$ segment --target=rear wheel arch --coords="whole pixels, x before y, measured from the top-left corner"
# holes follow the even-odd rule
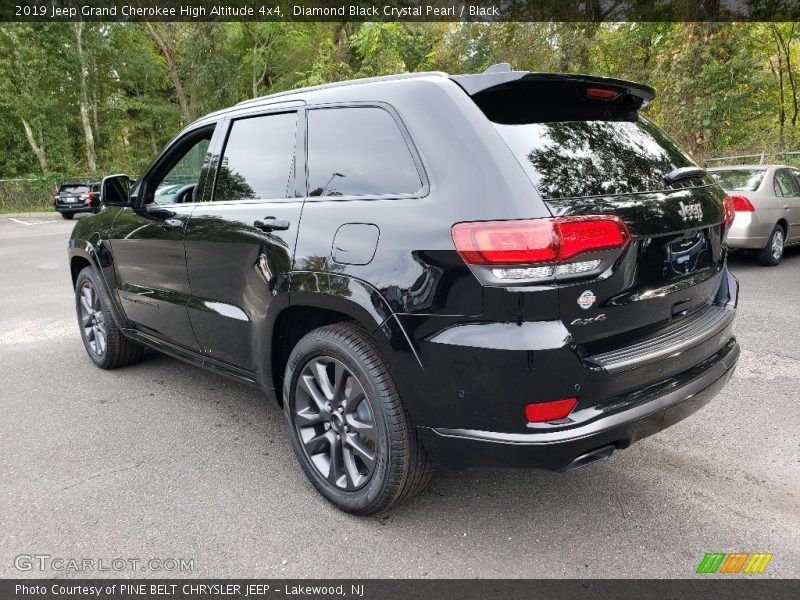
[[[91,267],[92,265],[89,259],[85,257],[81,256],[73,256],[70,260],[70,268],[73,287],[74,288],[76,284],[77,278],[82,269],[88,266]]]
[[[785,238],[788,232],[788,222],[784,219],[782,218],[778,220],[776,224],[782,228],[783,230],[784,236]]]

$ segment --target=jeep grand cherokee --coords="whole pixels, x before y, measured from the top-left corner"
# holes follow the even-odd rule
[[[594,462],[693,413],[711,399],[731,376],[740,351],[731,330],[739,286],[726,267],[725,237],[734,213],[722,189],[640,111],[655,95],[646,85],[599,77],[518,72],[501,66],[478,75],[411,74],[324,85],[247,101],[197,120],[171,141],[131,190],[127,176],[110,176],[103,181],[103,211],[76,224],[68,249],[80,331],[89,356],[101,368],[112,369],[137,361],[146,346],[257,386],[284,407],[289,441],[303,470],[318,491],[341,509],[363,515],[385,510],[424,487],[434,461],[443,466],[512,465],[563,471]]]

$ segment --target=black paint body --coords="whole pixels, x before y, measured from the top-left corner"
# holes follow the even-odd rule
[[[133,206],[110,206],[76,224],[69,249],[73,277],[89,263],[98,271],[114,306],[115,319],[130,337],[180,358],[254,384],[280,400],[285,360],[297,336],[316,326],[339,320],[355,320],[371,333],[395,379],[405,408],[435,459],[448,465],[497,464],[562,469],[580,465],[574,460],[596,449],[625,447],[696,410],[716,392],[732,373],[739,351],[731,330],[738,286],[726,267],[721,189],[709,180],[694,186],[650,192],[545,201],[490,120],[467,93],[482,89],[479,80],[460,81],[436,73],[311,89],[248,102],[206,117],[187,128],[167,147],[133,190]],[[586,279],[537,285],[484,286],[456,252],[451,237],[451,225],[460,222],[611,213],[623,218],[633,238],[603,274]],[[422,181],[419,193],[369,197],[320,197],[306,188],[308,112],[334,106],[374,106],[386,111],[398,124]],[[237,118],[280,112],[297,113],[295,154],[286,198],[214,201],[214,182],[230,123]],[[714,306],[729,312],[713,332],[680,351],[614,372],[592,362],[592,356],[627,346],[681,326],[681,320]],[[147,203],[149,181],[186,137],[214,128],[201,178],[191,202],[161,206]],[[664,274],[665,248],[690,232],[703,230],[705,254],[690,274]],[[559,423],[527,423],[524,405],[577,396],[579,403],[569,418]],[[702,220],[687,225],[678,215],[679,202],[701,204]],[[576,298],[591,289],[598,301],[589,311],[579,308]],[[254,224],[270,217],[287,227],[266,232]],[[573,322],[602,312],[603,319],[585,326]],[[497,85],[495,74],[474,76],[487,78],[484,87]]]

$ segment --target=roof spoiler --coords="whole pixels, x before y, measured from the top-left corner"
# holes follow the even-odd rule
[[[481,74],[451,76],[452,80],[465,90],[467,94],[473,97],[498,89],[510,87],[520,83],[571,83],[594,86],[618,90],[622,92],[619,97],[624,97],[639,110],[651,102],[655,96],[655,90],[648,86],[628,81],[618,79],[576,74],[540,73],[506,70],[506,64],[491,67]]]

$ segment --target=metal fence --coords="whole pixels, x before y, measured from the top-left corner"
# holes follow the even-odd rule
[[[800,150],[792,150],[794,151],[774,152],[764,152],[756,154],[748,154],[720,157],[708,158],[705,162],[710,166],[718,166],[724,164],[734,164],[755,163],[760,164],[787,163],[791,165],[800,165]]]

